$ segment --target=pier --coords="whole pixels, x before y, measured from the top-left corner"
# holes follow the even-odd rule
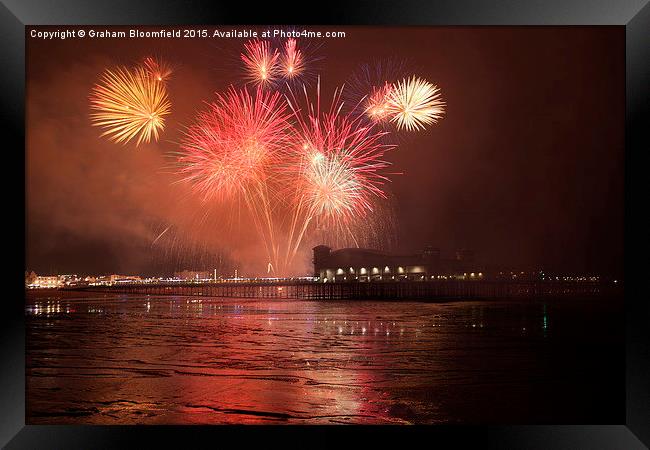
[[[141,295],[202,296],[211,297],[322,300],[387,300],[420,299],[432,300],[439,299],[483,299],[554,296],[595,296],[613,292],[619,287],[609,283],[586,281],[581,282],[549,281],[472,280],[391,281],[375,282],[334,282],[328,283],[300,280],[285,279],[276,281],[262,280],[249,280],[206,282],[173,282],[117,284],[110,286],[88,286],[65,288],[69,290],[119,293]]]

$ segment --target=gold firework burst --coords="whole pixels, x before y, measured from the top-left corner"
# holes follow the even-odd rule
[[[101,134],[116,142],[125,144],[133,139],[137,139],[136,146],[143,142],[158,141],[159,133],[164,130],[165,115],[170,114],[171,106],[164,83],[152,76],[146,68],[138,67],[133,70],[122,68],[114,70],[106,70],[98,84],[94,86],[90,99],[91,108],[96,112],[91,113],[91,119],[94,126],[98,126],[106,130]]]
[[[395,123],[398,129],[415,130],[424,129],[426,125],[430,125],[436,123],[443,115],[445,111],[445,102],[442,101],[439,88],[423,79],[414,76],[408,79],[404,79],[394,84],[388,95],[388,100],[386,108],[387,112],[391,115],[391,121]]]

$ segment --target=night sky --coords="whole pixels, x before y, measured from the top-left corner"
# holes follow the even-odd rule
[[[388,58],[406,61],[410,72],[439,85],[448,111],[438,124],[401,141],[401,147],[386,154],[396,175],[391,183],[399,223],[396,252],[418,252],[426,245],[438,246],[446,256],[460,247],[474,250],[477,260],[488,264],[617,275],[622,274],[623,232],[625,67],[624,27],[422,27],[402,28],[340,27],[348,37],[310,42],[321,79],[322,98],[329,99],[336,87],[348,81],[361,64]],[[27,37],[26,187],[27,191],[27,268],[38,273],[122,273],[167,274],[179,269],[200,269],[232,265],[245,274],[260,273],[265,262],[254,234],[236,224],[239,211],[202,203],[169,168],[170,152],[176,151],[184,130],[215,93],[241,81],[241,66],[237,58],[245,39],[73,39],[44,41]],[[135,64],[148,55],[158,55],[176,67],[168,86],[173,108],[160,142],[140,146],[116,144],[100,137],[100,129],[90,125],[88,95],[105,68]],[[302,270],[308,272],[311,255],[307,248],[301,255]]]

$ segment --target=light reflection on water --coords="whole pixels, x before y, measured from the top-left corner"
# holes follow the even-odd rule
[[[551,402],[549,386],[565,397],[572,386],[561,386],[567,371],[585,369],[565,366],[571,359],[562,348],[583,343],[556,323],[568,323],[575,310],[556,302],[518,301],[432,303],[412,302],[327,302],[139,296],[121,296],[85,298],[46,297],[29,300],[26,305],[27,329],[27,423],[426,423],[509,420],[529,410],[529,401]],[[594,307],[591,322],[599,324],[601,334],[611,314]],[[591,342],[591,337],[587,328],[579,335]],[[509,407],[494,405],[494,401],[510,403]]]

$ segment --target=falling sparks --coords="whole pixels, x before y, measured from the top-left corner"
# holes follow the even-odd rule
[[[388,97],[387,108],[390,115],[391,113],[391,121],[395,123],[398,130],[405,129],[409,131],[424,129],[426,125],[430,125],[435,123],[443,116],[445,103],[441,99],[440,91],[438,87],[420,78],[414,76],[410,78],[402,80],[393,85]]]
[[[95,112],[91,113],[91,119],[94,126],[98,126],[106,130],[101,134],[118,143],[126,143],[136,138],[136,146],[143,142],[158,141],[160,132],[164,130],[165,122],[164,117],[172,112],[165,85],[154,78],[146,68],[138,67],[132,70],[124,68],[118,68],[114,70],[106,70],[98,84],[94,86],[90,98],[91,107]]]

